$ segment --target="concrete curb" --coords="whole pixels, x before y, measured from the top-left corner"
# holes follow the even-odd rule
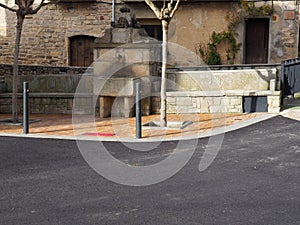
[[[14,134],[0,133],[0,136],[5,137],[16,137],[29,138],[46,139],[69,140],[90,141],[113,142],[154,142],[171,141],[188,140],[195,139],[204,138],[217,135],[222,134],[249,126],[256,123],[278,116],[278,114],[266,114],[250,119],[246,120],[227,126],[214,129],[211,131],[192,135],[182,136],[171,138],[143,138],[139,139],[131,138],[123,138],[99,137],[77,136],[61,136],[49,135],[27,134]]]
[[[287,109],[281,112],[280,111],[280,115],[282,115],[284,117],[292,119],[299,121],[300,121],[300,107],[292,107],[294,108]]]

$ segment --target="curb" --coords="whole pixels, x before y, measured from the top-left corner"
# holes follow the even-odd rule
[[[300,121],[300,107],[292,107],[294,108],[287,109],[281,112],[280,113],[281,116],[295,120]]]

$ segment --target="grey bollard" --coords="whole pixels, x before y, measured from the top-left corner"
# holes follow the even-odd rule
[[[28,103],[29,87],[28,82],[24,82],[23,85],[23,132],[24,134],[28,134],[29,132],[29,114]]]
[[[142,129],[141,122],[142,124],[141,117],[141,84],[139,80],[137,83],[136,81],[136,110],[135,108],[136,114],[136,138],[141,138],[142,136]]]

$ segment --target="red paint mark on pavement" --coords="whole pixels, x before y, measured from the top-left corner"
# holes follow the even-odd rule
[[[85,133],[82,135],[95,136],[101,136],[108,137],[116,135],[113,133],[109,133],[98,132],[94,133]]]

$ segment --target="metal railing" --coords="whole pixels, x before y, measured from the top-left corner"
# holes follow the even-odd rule
[[[291,59],[283,61],[282,60],[281,67],[281,82],[282,94],[282,98],[289,96],[293,96],[295,93],[300,91],[300,58],[294,58],[296,59]]]

